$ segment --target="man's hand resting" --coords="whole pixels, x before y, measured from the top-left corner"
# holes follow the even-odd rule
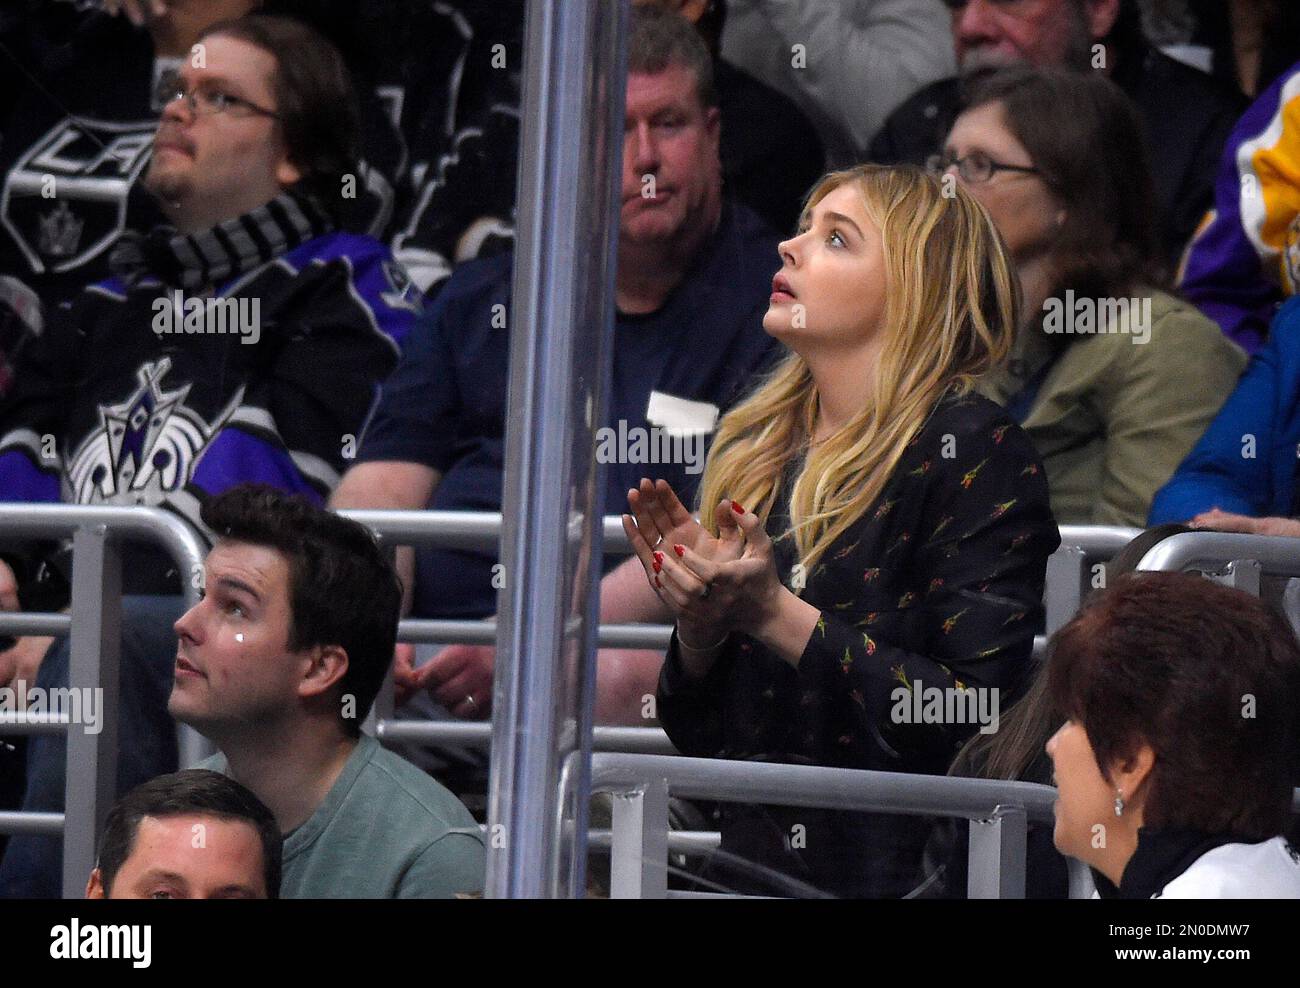
[[[485,719],[490,715],[491,707],[495,652],[494,647],[458,644],[444,648],[422,667],[413,670],[409,679],[412,689],[427,689],[433,698],[457,718],[469,720]]]

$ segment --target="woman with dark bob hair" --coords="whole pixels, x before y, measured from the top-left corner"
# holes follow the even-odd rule
[[[1056,848],[1091,865],[1102,898],[1300,898],[1300,857],[1284,838],[1300,763],[1300,646],[1286,623],[1259,599],[1192,574],[1140,573],[1120,577],[1052,638],[1047,669],[1047,698],[1065,722],[1046,744],[1059,790],[1054,837]]]

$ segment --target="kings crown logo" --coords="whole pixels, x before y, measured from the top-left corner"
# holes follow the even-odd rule
[[[40,232],[38,246],[41,253],[52,258],[67,258],[76,254],[81,237],[84,223],[74,215],[66,202],[61,202],[54,210],[39,219]]]
[[[90,433],[73,456],[67,478],[75,503],[158,504],[165,495],[184,487],[196,462],[221,423],[208,424],[184,404],[191,386],[187,384],[168,392],[160,383],[171,367],[170,357],[145,363],[137,370],[138,388],[119,405],[100,405],[100,427]]]

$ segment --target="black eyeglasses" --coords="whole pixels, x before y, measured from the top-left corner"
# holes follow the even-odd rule
[[[1042,175],[1041,171],[1035,167],[1006,164],[995,160],[981,151],[973,151],[961,158],[950,152],[944,152],[931,155],[926,162],[927,169],[934,175],[941,175],[955,165],[959,176],[969,184],[976,184],[988,181],[996,173],[1002,171],[1017,173]]]
[[[232,115],[260,115],[275,119],[281,119],[279,114],[240,97],[234,96],[217,89],[198,89],[190,91],[177,87],[164,94],[163,103],[169,105],[179,100],[185,100],[195,115],[212,115],[222,113],[228,113]],[[244,113],[234,113],[238,109],[242,109]]]

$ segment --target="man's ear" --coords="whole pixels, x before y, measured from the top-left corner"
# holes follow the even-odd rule
[[[346,652],[342,646],[334,645],[314,646],[308,653],[310,664],[298,688],[299,695],[303,697],[312,697],[322,695],[333,689],[346,673],[349,667],[349,660]]]
[[[1086,0],[1083,10],[1083,15],[1092,39],[1096,40],[1106,37],[1112,29],[1120,13],[1121,0]]]
[[[715,152],[720,153],[721,117],[719,106],[705,108],[705,119],[706,129],[709,134],[711,143]]]
[[[275,177],[282,189],[290,187],[302,179],[302,171],[290,161],[286,154],[276,168]]]
[[[92,870],[86,886],[85,895],[85,899],[103,899],[107,898],[106,891],[102,882],[102,875],[100,869],[97,867]]]

